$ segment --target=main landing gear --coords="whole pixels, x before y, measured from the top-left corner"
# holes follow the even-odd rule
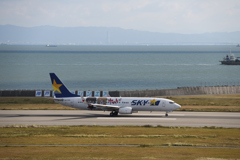
[[[111,118],[113,116],[118,116],[118,112],[116,111],[112,111],[110,114]]]

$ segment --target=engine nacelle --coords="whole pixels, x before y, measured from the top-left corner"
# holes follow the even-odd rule
[[[120,114],[132,114],[132,107],[122,107],[124,108],[120,108],[119,111]]]

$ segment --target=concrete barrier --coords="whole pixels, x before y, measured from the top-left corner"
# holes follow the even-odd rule
[[[145,97],[164,96],[169,96],[188,95],[210,95],[229,94],[240,94],[240,86],[216,86],[212,87],[183,87],[175,89],[169,89],[155,90],[151,90],[133,91],[119,91],[120,96],[125,97]]]
[[[39,97],[38,95],[35,95],[40,92],[40,97],[51,97],[53,96],[53,91],[51,90],[0,90],[0,97]],[[109,91],[108,94],[112,97],[118,97],[120,96],[119,91]],[[102,98],[103,94],[103,91],[100,91],[100,95]],[[83,91],[83,96],[86,96],[86,91]],[[78,91],[75,91],[75,94],[78,94]],[[94,92],[92,92],[92,96],[94,96]],[[46,96],[45,91],[47,91],[47,96]]]
[[[35,97],[35,90],[2,90],[4,91],[0,91],[0,96],[3,97]]]
[[[209,95],[230,94],[240,94],[240,86],[214,86],[212,87],[182,87],[174,89],[165,89],[155,90],[127,91],[109,91],[109,95],[112,97],[147,97],[164,96],[168,96],[189,95]],[[36,95],[36,90],[0,90],[0,97],[35,97]],[[42,92],[42,97],[44,97],[44,90],[38,90],[38,91]],[[52,96],[53,91],[50,91],[50,95],[49,93],[48,95]],[[84,91],[84,96],[86,96],[86,91]],[[100,95],[102,96],[102,91],[100,91]],[[75,95],[79,92],[75,91]],[[94,96],[94,93],[92,93],[92,96]]]

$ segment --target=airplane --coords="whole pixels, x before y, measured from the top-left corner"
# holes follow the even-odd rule
[[[54,101],[62,105],[83,110],[95,110],[110,111],[110,116],[118,116],[118,114],[129,114],[136,113],[139,111],[164,111],[166,112],[165,116],[168,116],[168,113],[172,112],[174,110],[181,108],[181,106],[173,101],[168,99],[162,98],[158,98],[136,97],[85,97],[71,93],[56,75],[55,73],[50,73],[50,76],[54,92]]]

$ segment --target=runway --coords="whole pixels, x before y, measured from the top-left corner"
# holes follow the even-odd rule
[[[178,111],[170,113],[168,117],[165,117],[165,112],[144,112],[134,113],[131,115],[125,115],[121,114],[117,117],[110,117],[109,114],[111,112],[95,111],[69,110],[0,110],[0,125],[99,125],[103,126],[126,125],[137,125],[141,126],[146,125],[158,126],[156,125],[167,126],[179,126],[198,127],[202,127],[206,126],[211,127],[211,126],[231,128],[240,128],[240,112],[180,112]]]

